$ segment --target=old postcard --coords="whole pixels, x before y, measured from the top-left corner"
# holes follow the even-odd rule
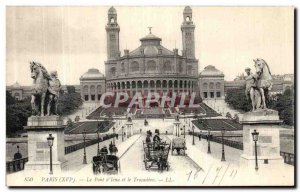
[[[138,6],[6,6],[6,186],[136,186],[200,186],[295,186],[295,177],[294,90],[294,7],[258,7]]]

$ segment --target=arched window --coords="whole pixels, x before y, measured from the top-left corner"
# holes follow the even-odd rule
[[[146,88],[148,88],[148,81],[144,81],[143,83],[143,87]]]
[[[216,89],[221,89],[221,84],[222,83],[218,82],[216,84]]]
[[[173,83],[172,80],[169,80],[169,88],[172,88],[173,87]]]
[[[208,85],[205,81],[205,83],[203,83],[203,89],[208,89]]]
[[[88,86],[86,84],[83,88],[83,92],[84,94],[88,94]]]
[[[162,84],[163,88],[166,88],[167,86],[167,81],[165,80],[164,79]]]
[[[142,88],[142,82],[140,81],[137,82],[137,87],[140,88]]]
[[[125,89],[125,82],[123,82],[121,83],[122,89]]]
[[[129,89],[130,89],[130,82],[128,80],[126,83],[126,88]]]
[[[98,85],[97,88],[97,93],[100,94],[102,93],[101,86],[102,85]]]
[[[114,23],[115,21],[116,20],[112,17],[110,20],[111,23]]]
[[[150,88],[154,88],[155,87],[155,83],[152,79],[150,82]]]
[[[190,21],[190,17],[188,15],[186,18],[186,21]]]
[[[156,71],[156,65],[155,61],[151,60],[150,59],[147,63],[147,71]]]
[[[96,93],[95,86],[93,84],[90,88],[90,92],[91,94],[95,94]]]
[[[170,61],[166,61],[163,65],[163,71],[166,72],[171,72],[172,70],[172,65]]]
[[[174,88],[178,88],[178,81],[176,79],[174,82]]]
[[[136,82],[134,81],[132,81],[132,88],[135,89],[136,87]]]
[[[136,72],[139,71],[139,63],[135,61],[131,63],[131,70],[132,72]]]
[[[156,86],[157,88],[161,88],[161,81],[159,80],[156,81]]]
[[[111,77],[112,76],[116,76],[116,68],[114,67],[113,66],[110,70]]]
[[[209,89],[214,89],[214,83],[210,82],[212,83],[209,83]]]

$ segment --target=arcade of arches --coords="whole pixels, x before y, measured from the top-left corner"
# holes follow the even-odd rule
[[[184,92],[191,93],[194,89],[197,83],[197,82],[196,78],[195,81],[189,80],[168,79],[164,80],[159,79],[157,80],[152,80],[148,79],[150,80],[141,80],[121,81],[117,80],[112,82],[107,83],[107,91],[116,92],[124,91],[128,93],[132,97],[136,92],[140,92],[144,95],[146,95],[150,92],[156,92],[162,95],[164,91],[165,92]]]

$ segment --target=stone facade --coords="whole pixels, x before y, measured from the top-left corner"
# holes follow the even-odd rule
[[[83,101],[88,102],[95,102],[100,101],[101,96],[105,91],[105,79],[104,75],[100,73],[98,69],[97,69],[91,68],[93,69],[89,69],[88,72],[87,72],[80,77],[80,83],[81,91],[80,89],[81,96]]]
[[[200,71],[199,80],[200,94],[203,99],[219,99],[224,98],[224,74],[213,66],[211,65],[208,66],[207,65],[201,73]]]
[[[146,96],[149,92],[157,92],[161,94],[164,92],[185,92],[189,93],[198,90],[198,61],[195,57],[195,51],[194,32],[195,26],[192,20],[192,11],[190,7],[186,7],[183,12],[184,20],[181,26],[183,46],[182,55],[178,55],[178,49],[169,50],[161,45],[161,38],[158,37],[152,34],[151,29],[148,35],[140,39],[141,45],[132,51],[124,50],[123,56],[119,51],[119,33],[120,29],[117,20],[117,13],[113,7],[108,10],[108,22],[106,27],[107,35],[107,49],[107,60],[105,63],[106,89],[107,91],[118,92],[126,92],[130,95],[134,95],[136,92],[140,92]]]

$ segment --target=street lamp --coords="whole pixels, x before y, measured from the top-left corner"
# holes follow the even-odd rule
[[[208,149],[207,153],[210,154],[211,153],[210,146],[210,134],[211,128],[208,128],[208,140],[207,138],[208,145]]]
[[[255,168],[256,172],[258,170],[258,166],[257,151],[257,144],[259,132],[258,133],[255,129],[254,132],[252,132],[253,141],[255,142]]]
[[[83,160],[83,164],[87,164],[86,155],[86,148],[85,144],[86,132],[84,128],[84,131],[82,133],[84,141],[84,153]]]
[[[194,131],[195,127],[193,126],[192,125],[193,138],[192,145],[195,145],[194,136]]]
[[[99,127],[96,132],[97,134],[97,140],[98,138],[97,143],[97,156],[101,155],[100,154],[99,141],[99,136],[100,132]]]
[[[52,149],[54,138],[51,133],[50,135],[49,133],[49,137],[47,137],[48,145],[50,148],[50,170],[49,174],[53,174],[52,165]]]
[[[113,145],[115,145],[115,127],[111,128],[113,129]]]
[[[184,139],[185,137],[185,124],[183,127],[184,135]]]
[[[222,156],[221,161],[225,161],[225,157],[224,144],[224,138],[225,130],[224,126],[221,130],[222,136]]]
[[[122,126],[122,143],[124,140],[124,132],[123,134],[124,130],[124,126]]]
[[[201,141],[202,133],[201,129],[200,132],[199,141]]]

